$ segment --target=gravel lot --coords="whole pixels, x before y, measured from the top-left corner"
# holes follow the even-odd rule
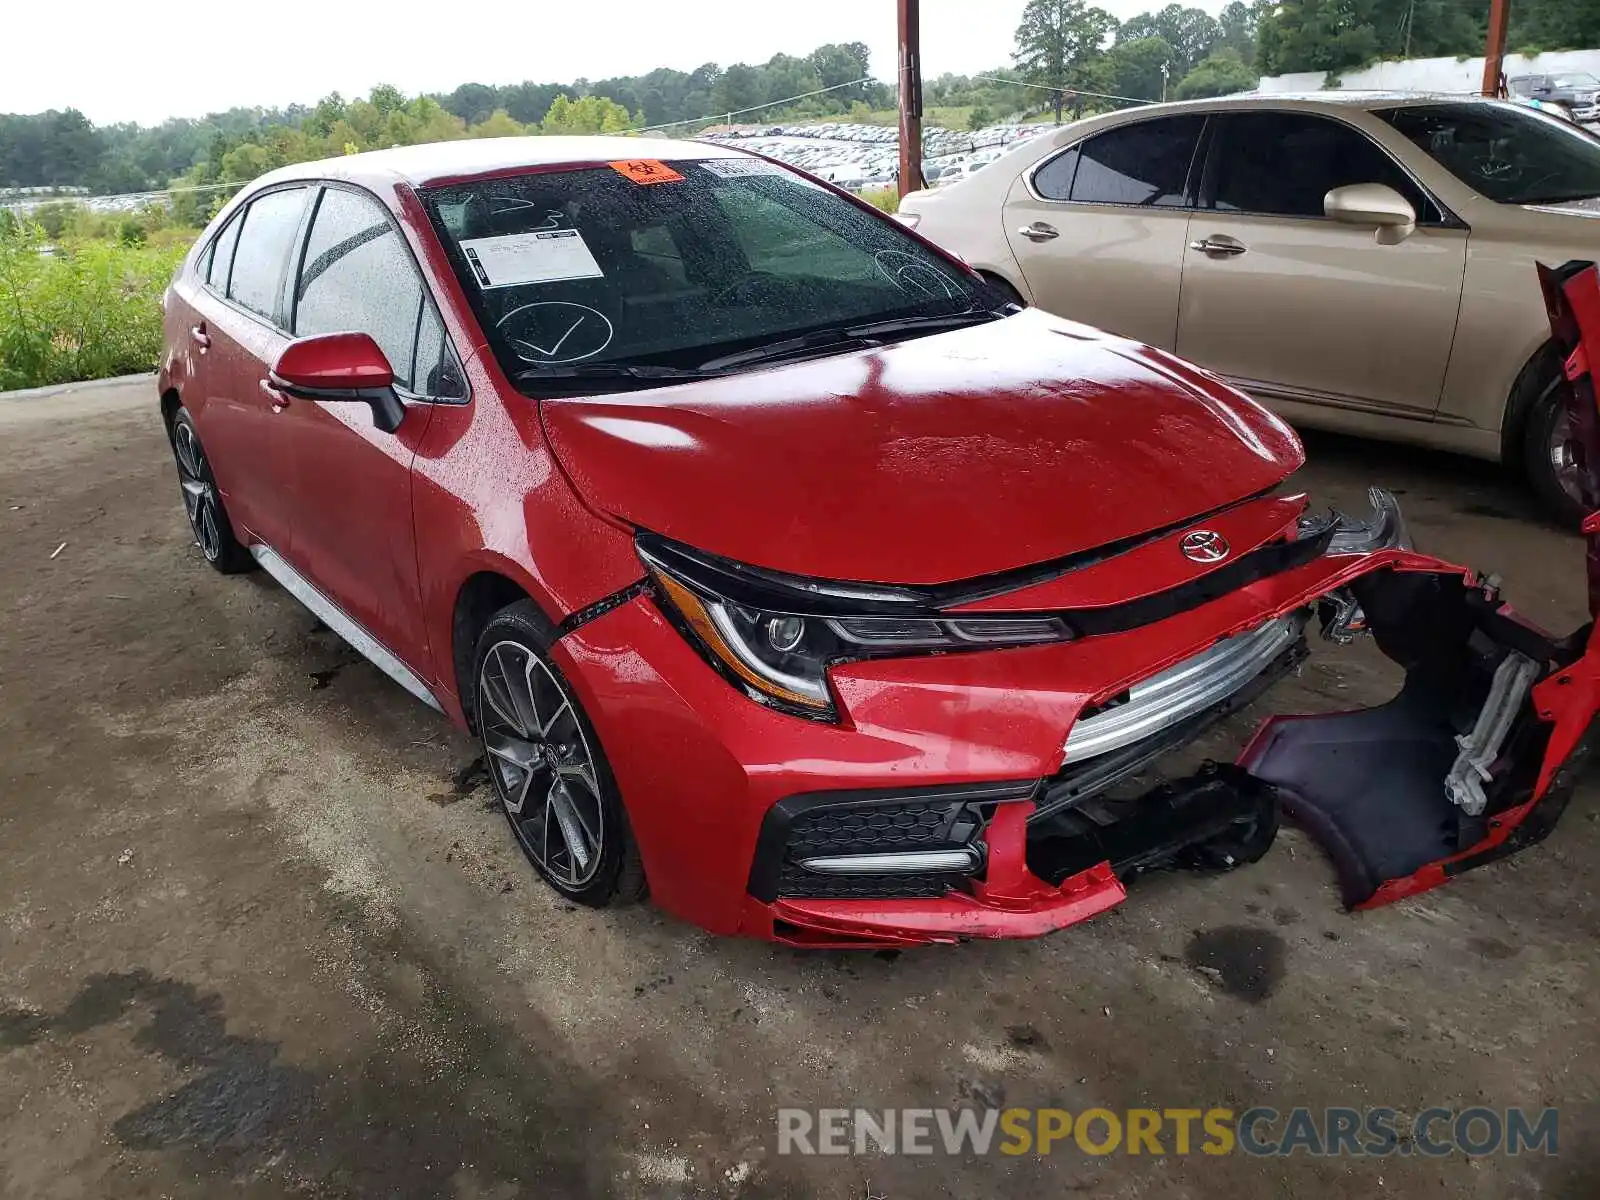
[[[1600,1193],[1600,909],[1590,885],[1600,867],[1596,789],[1586,785],[1549,843],[1414,901],[1354,918],[1340,911],[1326,862],[1292,830],[1260,865],[1223,877],[1162,876],[1143,883],[1120,910],[1042,941],[875,955],[806,954],[701,935],[649,908],[596,913],[567,906],[537,883],[469,773],[471,744],[346,649],[264,576],[224,579],[206,568],[188,536],[149,380],[0,403],[0,1196],[11,1197],[195,1196],[927,1196],[1591,1198]],[[1561,1105],[1560,1157],[1346,1160],[1086,1156],[1071,1148],[1045,1158],[779,1157],[774,1112],[780,1106],[942,1106],[966,1102],[1091,1107]],[[1485,465],[1344,440],[1315,439],[1306,483],[1323,499],[1355,504],[1369,481],[1396,487],[1422,546],[1502,574],[1525,613],[1564,631],[1582,617],[1580,545],[1530,520],[1526,501]],[[1381,698],[1389,676],[1371,653],[1324,651],[1278,697],[1343,708]]]

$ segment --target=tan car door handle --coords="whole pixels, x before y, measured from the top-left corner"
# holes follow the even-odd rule
[[[1225,235],[1212,235],[1204,239],[1191,242],[1189,248],[1212,256],[1227,257],[1241,255],[1247,252],[1248,247],[1236,239]]]
[[[1020,227],[1017,231],[1018,235],[1036,243],[1047,241],[1059,237],[1059,232],[1054,227],[1042,221],[1038,221],[1026,226]]]

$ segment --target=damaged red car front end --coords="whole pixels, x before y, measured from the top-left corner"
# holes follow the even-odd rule
[[[1365,515],[1313,514],[1306,496],[1271,492],[1040,569],[996,574],[963,584],[881,588],[786,577],[644,533],[637,541],[650,581],[624,604],[562,639],[563,664],[601,725],[630,730],[610,756],[623,795],[652,798],[629,809],[658,903],[711,929],[809,946],[896,946],[1049,933],[1116,906],[1139,874],[1172,866],[1221,871],[1257,860],[1270,849],[1281,815],[1305,828],[1331,855],[1348,907],[1373,907],[1425,890],[1540,840],[1556,822],[1590,750],[1600,682],[1592,624],[1561,638],[1528,624],[1502,601],[1497,582],[1413,549],[1395,499],[1374,489]],[[1229,760],[1192,752],[1300,667],[1315,640],[1329,650],[1367,636],[1405,675],[1394,698],[1367,710],[1266,717]],[[728,613],[768,622],[791,615],[830,627],[858,652],[830,663],[825,719],[813,719],[732,671],[704,672],[705,662],[734,661]],[[1008,620],[1022,645],[923,654],[873,653],[872,638],[1003,633]],[[1574,370],[1574,404],[1594,405],[1586,374]],[[572,449],[557,414],[553,441]],[[1060,622],[1061,637],[1044,640],[1045,622]]]

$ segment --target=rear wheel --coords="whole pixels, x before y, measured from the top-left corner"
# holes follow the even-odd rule
[[[240,573],[254,568],[255,560],[235,536],[208,459],[189,413],[181,406],[175,413],[171,428],[171,438],[185,511],[196,541],[207,561],[218,571],[225,574]]]
[[[499,611],[480,635],[475,653],[475,712],[485,759],[497,797],[519,844],[532,865],[551,887],[570,900],[595,907],[641,899],[645,889],[643,869],[611,770],[592,727],[570,685],[548,656],[555,635],[533,602],[524,600]]]

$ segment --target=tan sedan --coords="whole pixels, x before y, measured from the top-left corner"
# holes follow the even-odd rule
[[[1600,138],[1520,105],[1466,98],[1327,93],[1302,97],[1247,97],[1145,107],[1088,119],[1027,142],[956,185],[906,196],[900,219],[996,280],[1023,302],[1171,351],[1217,373],[1297,423],[1422,444],[1496,460],[1522,471],[1554,514],[1576,520],[1571,449],[1557,391],[1562,365],[1553,349],[1533,263],[1600,258]]]

